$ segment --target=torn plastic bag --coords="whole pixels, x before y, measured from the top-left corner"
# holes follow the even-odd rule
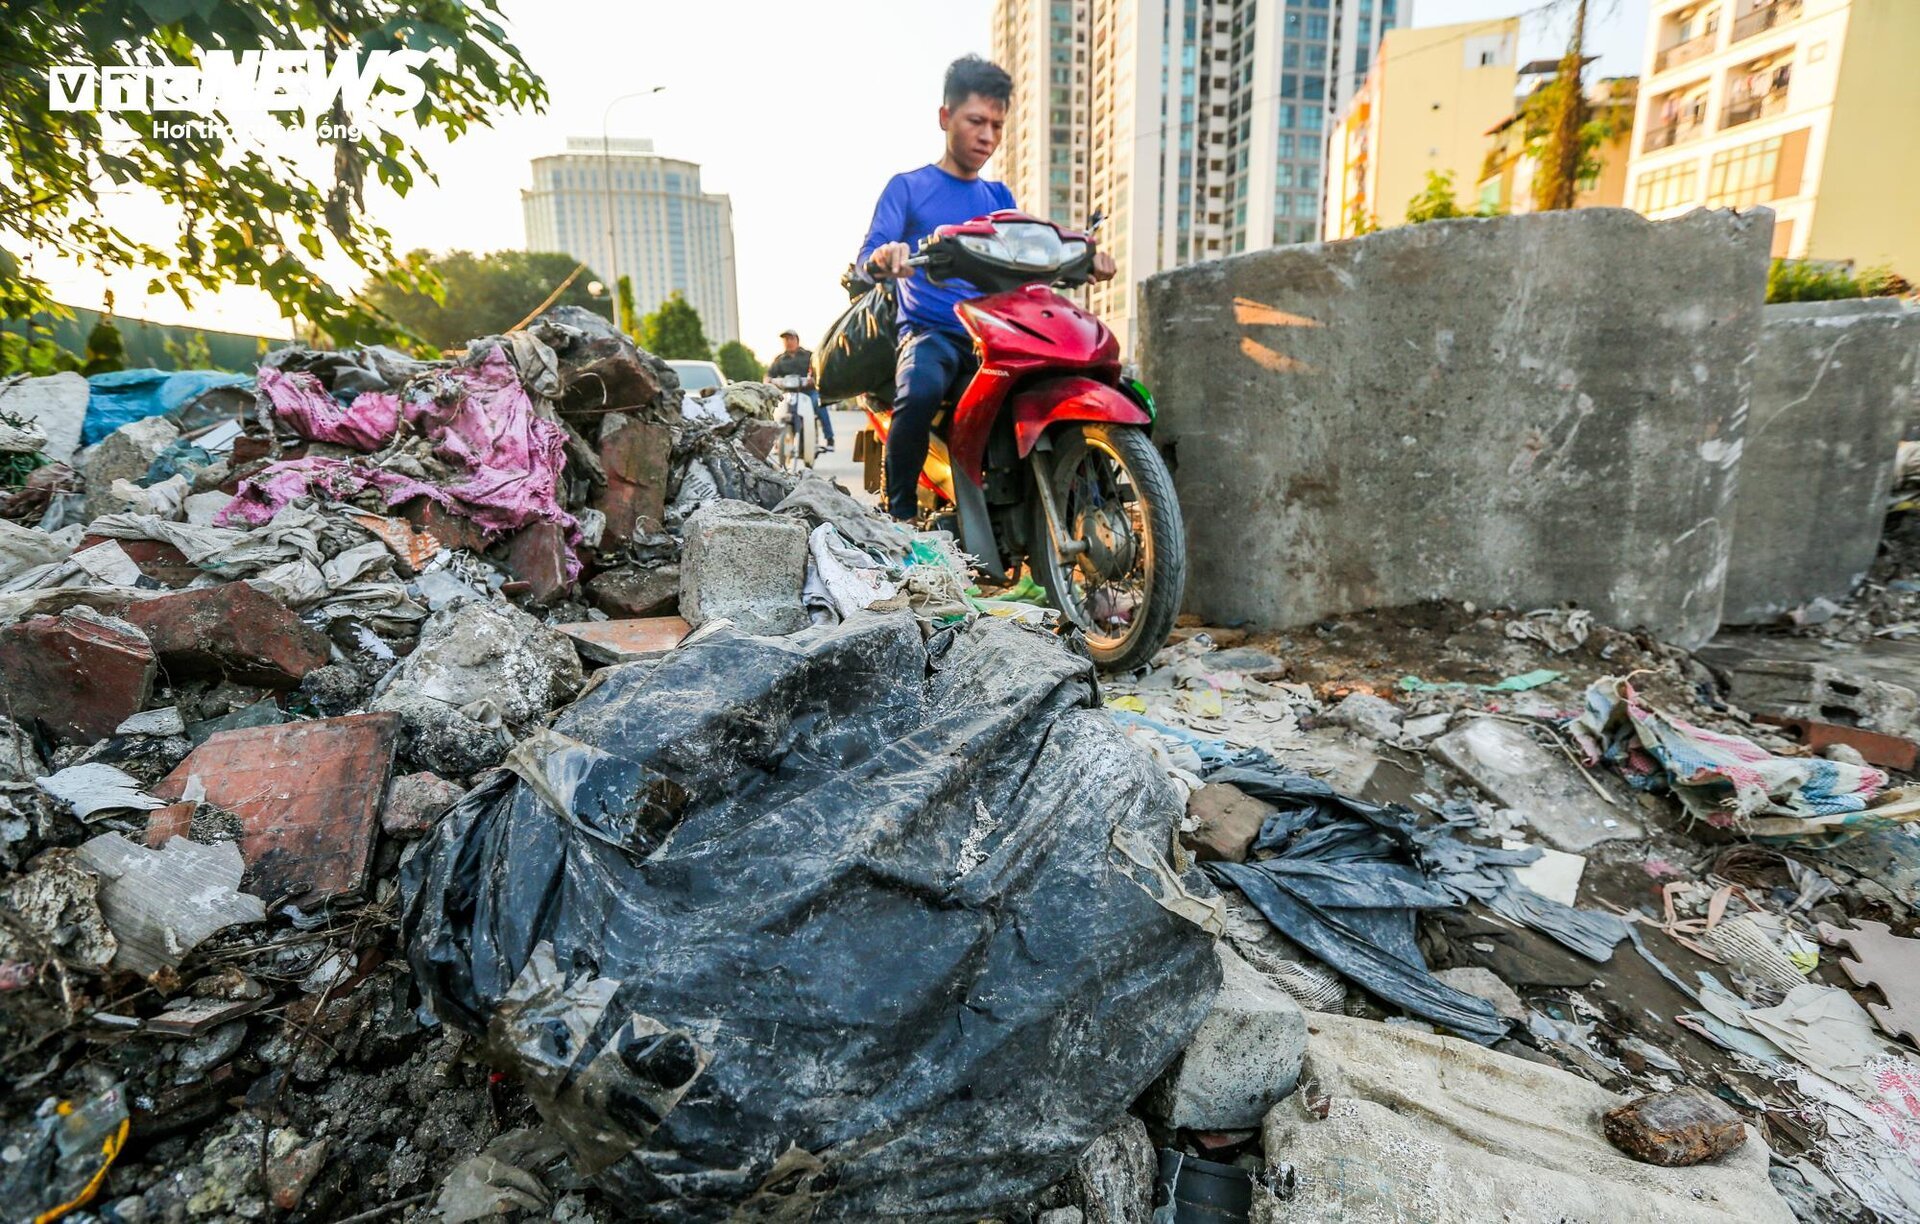
[[[1021,1202],[1059,1178],[1185,1045],[1216,991],[1220,900],[1200,875],[1176,873],[1165,857],[1181,807],[1169,784],[1096,708],[1092,667],[1049,635],[995,620],[925,640],[911,614],[863,615],[780,639],[721,632],[655,660],[616,667],[446,815],[405,870],[405,936],[416,982],[440,1019],[485,1038],[491,1059],[517,1074],[576,1162],[635,1219],[686,1221],[745,1215],[976,1220]]]
[[[1508,1028],[1487,1002],[1456,990],[1432,977],[1415,941],[1415,914],[1479,900],[1504,917],[1532,926],[1595,961],[1605,961],[1628,931],[1623,919],[1576,909],[1534,894],[1519,884],[1510,869],[1537,857],[1538,850],[1479,846],[1458,836],[1456,821],[1423,828],[1412,811],[1341,795],[1322,781],[1280,767],[1256,749],[1223,761],[1216,756],[1205,776],[1209,783],[1225,782],[1280,808],[1265,821],[1252,849],[1260,857],[1245,863],[1207,863],[1208,873],[1240,889],[1276,928],[1375,995],[1485,1045],[1501,1038]]]
[[[822,402],[835,403],[864,394],[875,394],[892,401],[898,340],[894,283],[885,281],[859,292],[860,285],[872,283],[853,279],[852,269],[842,280],[851,295],[858,294],[845,313],[834,322],[814,353],[814,375]]]

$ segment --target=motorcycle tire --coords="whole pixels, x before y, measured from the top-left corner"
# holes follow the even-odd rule
[[[1070,500],[1070,479],[1086,456],[1096,453],[1123,471],[1136,499],[1144,504],[1137,517],[1144,570],[1140,600],[1124,634],[1103,633],[1072,593],[1077,568],[1062,563],[1052,547],[1045,509],[1036,491],[1033,501],[1035,555],[1028,560],[1035,579],[1046,590],[1053,604],[1086,633],[1089,650],[1098,665],[1109,671],[1131,671],[1145,666],[1165,642],[1175,622],[1184,593],[1187,567],[1184,526],[1169,470],[1145,431],[1138,426],[1097,423],[1065,425],[1052,433],[1051,469],[1056,500],[1071,536],[1078,515]]]

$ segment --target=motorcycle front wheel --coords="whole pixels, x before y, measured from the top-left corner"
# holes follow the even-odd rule
[[[1029,563],[1036,581],[1046,589],[1054,606],[1084,631],[1092,657],[1105,669],[1123,671],[1144,667],[1171,632],[1183,597],[1186,569],[1184,526],[1169,471],[1145,432],[1137,426],[1090,423],[1063,426],[1051,435],[1053,448],[1033,469],[1037,481],[1047,472],[1070,551],[1064,558],[1053,541],[1044,503],[1035,490],[1033,548]]]

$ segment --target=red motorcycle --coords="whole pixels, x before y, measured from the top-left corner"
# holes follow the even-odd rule
[[[1181,603],[1186,571],[1184,529],[1170,474],[1149,436],[1154,420],[1154,400],[1137,380],[1123,377],[1117,340],[1103,323],[1052,288],[1086,285],[1094,258],[1093,231],[1070,231],[1009,209],[936,230],[908,263],[937,282],[962,278],[984,292],[957,308],[974,343],[978,369],[935,418],[928,460],[921,476],[923,507],[957,522],[959,542],[995,583],[1010,583],[1022,558],[1055,607],[1083,630],[1096,662],[1119,671],[1143,666],[1166,640]],[[859,447],[869,491],[882,488],[881,447],[890,426],[891,409],[868,396],[866,408],[871,430]]]

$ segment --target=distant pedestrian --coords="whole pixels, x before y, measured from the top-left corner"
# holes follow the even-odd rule
[[[785,350],[767,367],[769,381],[786,375],[799,375],[805,378],[803,389],[811,401],[823,442],[821,452],[834,451],[834,435],[830,408],[822,404],[811,370],[811,352],[800,345],[798,332],[789,329],[780,334]]]

